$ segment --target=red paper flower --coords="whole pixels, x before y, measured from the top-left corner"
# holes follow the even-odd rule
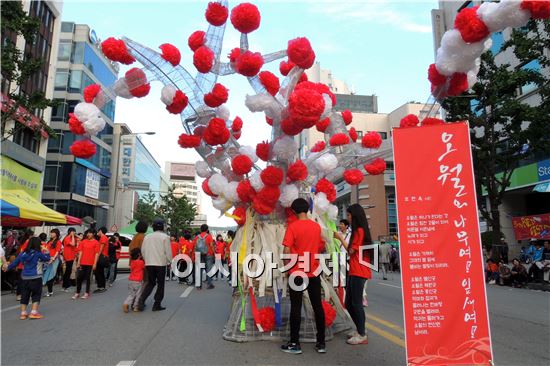
[[[444,124],[444,121],[442,119],[436,118],[432,118],[428,117],[428,118],[423,119],[421,123],[422,126],[433,125],[440,125]]]
[[[317,183],[315,188],[316,192],[320,192],[325,193],[329,202],[331,202],[335,201],[336,197],[336,190],[334,184],[325,178],[321,178]]]
[[[322,299],[322,306],[324,311],[325,317],[325,325],[326,327],[330,327],[334,322],[336,318],[336,311],[332,305],[326,301]]]
[[[193,135],[189,135],[184,133],[179,136],[178,143],[182,148],[195,148],[199,146],[200,146],[201,138],[200,136]]]
[[[280,72],[283,76],[287,76],[292,69],[296,66],[293,62],[289,61],[281,61],[279,66],[279,70]]]
[[[346,125],[348,125],[352,122],[353,118],[352,112],[348,109],[347,109],[342,112],[341,111],[341,115]]]
[[[102,87],[98,84],[92,84],[90,85],[89,85],[85,88],[83,93],[85,102],[89,103],[93,103],[94,98],[95,98],[100,91]]]
[[[268,161],[270,156],[270,149],[271,147],[269,142],[265,141],[264,142],[258,143],[256,147],[256,154],[260,159],[264,161]]]
[[[233,212],[232,215],[235,216],[235,220],[239,226],[243,226],[246,222],[246,208],[244,207],[236,207]]]
[[[69,113],[69,120],[68,122],[71,132],[77,135],[82,135],[86,133],[86,131],[83,126],[81,122],[73,113]]]
[[[367,172],[371,175],[379,175],[383,173],[386,169],[386,163],[384,160],[380,158],[375,158],[370,164],[366,164],[364,167]]]
[[[272,331],[275,327],[276,323],[276,316],[275,309],[272,307],[266,307],[259,309],[260,322],[259,320],[259,322],[264,332],[268,332]]]
[[[198,126],[193,130],[193,134],[197,136],[201,136],[202,137],[206,128],[205,126]]]
[[[330,118],[326,118],[316,123],[316,129],[320,132],[325,133],[326,130],[330,124]]]
[[[291,119],[287,118],[282,121],[281,122],[281,128],[283,132],[287,135],[291,136],[295,136],[301,133],[303,129],[300,125]]]
[[[413,114],[409,114],[400,120],[400,127],[402,128],[415,127],[419,124],[419,120],[417,116]]]
[[[231,50],[229,55],[228,56],[230,63],[235,63],[239,57],[241,53],[240,47],[239,49],[238,47]]]
[[[242,202],[247,203],[252,202],[256,194],[256,192],[252,186],[251,187],[250,180],[247,179],[240,181],[237,187],[237,193],[239,197],[239,198]]]
[[[440,74],[438,70],[437,69],[435,64],[431,64],[429,67],[428,72],[428,79],[431,83],[434,86],[438,86],[443,85],[446,81],[446,76]]]
[[[260,81],[265,88],[267,92],[273,96],[275,96],[279,90],[280,88],[280,82],[278,78],[272,73],[268,71],[263,71],[259,73],[259,77]]]
[[[201,46],[194,52],[193,59],[193,63],[199,72],[204,73],[208,73],[211,69],[214,63],[214,53],[206,46]]]
[[[261,19],[260,13],[258,9],[255,5],[248,3],[241,3],[232,9],[231,14],[230,20],[233,25],[239,32],[247,34],[255,30],[259,27]]]
[[[96,145],[89,139],[84,139],[82,140],[77,140],[70,146],[70,150],[73,156],[80,158],[87,159],[95,155],[96,151]]]
[[[228,17],[228,9],[219,2],[210,2],[207,7],[205,14],[205,17],[208,22],[209,23],[214,26],[219,26],[223,25],[226,21]]]
[[[300,83],[306,82],[308,81],[308,77],[307,74],[303,73],[300,76],[300,77],[297,84],[302,84]]]
[[[531,12],[531,17],[535,19],[546,19],[550,18],[550,1],[546,1],[536,0],[535,1],[523,0],[520,5],[521,9],[527,10]]]
[[[108,37],[105,41],[102,42],[101,47],[103,54],[109,59],[113,61],[128,65],[135,62],[135,58],[131,56],[127,49],[126,45],[123,40],[118,40],[112,37]]]
[[[237,132],[233,132],[233,136],[236,140],[240,139],[241,135],[242,135],[242,131],[235,131]]]
[[[315,125],[320,118],[324,111],[325,106],[325,102],[321,94],[315,90],[307,89],[294,90],[289,99],[289,114],[291,119],[303,128],[309,128]]]
[[[329,143],[332,146],[339,146],[349,144],[350,141],[349,136],[344,133],[337,133],[330,138]]]
[[[284,174],[282,169],[279,168],[274,166],[268,166],[261,172],[260,176],[263,183],[267,186],[278,186],[282,183]]]
[[[310,151],[313,152],[319,152],[323,151],[326,147],[326,143],[323,141],[317,141],[313,147],[312,147]]]
[[[315,60],[315,54],[308,39],[304,37],[300,37],[289,41],[288,43],[287,52],[289,60],[295,64],[303,69],[307,69],[311,67]]]
[[[125,73],[125,77],[126,83],[131,94],[136,97],[140,98],[145,96],[149,94],[150,89],[150,85],[147,81],[146,75],[145,75],[144,71],[138,68],[132,68]]]
[[[208,178],[203,181],[202,186],[203,192],[209,196],[213,197],[217,197],[211,190],[209,186],[209,178]]]
[[[262,56],[260,53],[248,51],[243,52],[245,53],[241,53],[239,57],[237,57],[235,64],[235,68],[238,73],[245,76],[250,77],[257,75],[263,65],[264,61]]]
[[[204,103],[210,107],[214,108],[218,107],[224,103],[228,101],[228,89],[220,83],[216,83],[213,88],[211,92],[204,95]]]
[[[358,169],[348,169],[350,170],[346,170],[343,174],[343,177],[346,182],[351,185],[358,185],[362,182],[363,178],[363,173]]]
[[[270,206],[275,206],[279,198],[281,193],[279,187],[277,186],[266,186],[260,190],[257,194],[254,200],[258,199]]]
[[[236,116],[233,121],[232,124],[232,130],[233,132],[237,132],[241,131],[241,130],[243,126],[243,122],[241,118],[237,116]]]
[[[203,136],[206,143],[212,146],[225,144],[230,138],[230,132],[226,125],[225,120],[218,118],[212,118],[209,123],[204,132]]]
[[[468,90],[468,87],[467,74],[463,73],[454,73],[451,78],[449,84],[448,91],[447,89],[447,94],[450,96],[454,96],[459,95]]]
[[[273,125],[273,119],[266,116],[265,119],[266,117],[266,123],[271,126]]]
[[[188,99],[186,95],[182,91],[178,90],[177,90],[170,105],[166,106],[166,108],[170,113],[175,114],[179,114],[185,109],[188,104]]]
[[[358,138],[358,134],[355,128],[353,127],[351,127],[349,131],[349,135],[352,141],[355,142],[356,142]]]
[[[162,53],[162,58],[169,62],[174,66],[176,66],[180,63],[181,59],[181,54],[178,48],[171,44],[167,43],[160,45],[159,48],[161,49]]]
[[[322,83],[314,83],[307,80],[307,76],[304,72],[301,76],[306,75],[306,77],[304,81],[299,82],[295,88],[295,90],[305,89],[309,89],[314,90],[321,94],[326,94],[330,97],[332,104],[332,105],[336,105],[336,99],[335,95],[331,92],[327,85],[326,85]]]
[[[291,181],[303,181],[307,178],[308,172],[307,167],[301,160],[297,160],[297,161],[291,164],[288,168],[287,174],[287,178]]]
[[[233,170],[235,174],[239,175],[243,175],[247,174],[251,171],[253,164],[252,160],[246,155],[242,154],[235,156],[232,160],[231,165]]]
[[[271,205],[265,202],[256,196],[255,196],[253,200],[253,207],[256,212],[261,215],[267,215],[271,213],[275,209],[275,205]]]
[[[188,45],[192,52],[196,51],[199,47],[200,47],[206,44],[206,33],[203,31],[197,30],[190,35],[188,39]]]
[[[455,19],[454,28],[459,31],[463,40],[468,43],[478,42],[484,39],[490,34],[489,30],[483,21],[479,17],[477,13],[478,6],[462,9],[457,15]]]
[[[382,139],[379,133],[377,132],[372,131],[364,135],[362,139],[362,146],[366,148],[375,148],[373,149],[379,148],[382,143]]]

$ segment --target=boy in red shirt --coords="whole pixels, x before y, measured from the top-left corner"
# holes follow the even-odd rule
[[[130,254],[131,261],[130,268],[129,283],[128,287],[129,291],[128,297],[126,299],[123,304],[123,311],[127,314],[131,307],[134,311],[139,311],[137,308],[139,299],[141,295],[142,290],[143,276],[145,267],[145,263],[142,257],[140,248],[133,248]]]
[[[176,240],[176,238],[174,235],[170,236],[170,241],[172,256],[172,258],[176,257],[179,253],[180,249],[180,245],[179,244]],[[176,278],[175,274],[174,273],[171,269],[171,265],[167,265],[167,280],[175,280]]]
[[[307,289],[315,317],[317,336],[317,341],[315,348],[318,353],[326,353],[325,340],[325,316],[321,301],[321,286],[320,277],[313,274],[320,264],[316,257],[324,248],[324,243],[321,236],[321,226],[308,218],[309,204],[304,198],[297,198],[290,207],[297,216],[297,220],[289,224],[283,240],[284,253],[302,257],[306,257],[306,263],[309,259],[309,268],[303,263],[297,263],[289,270],[290,274],[299,273],[308,277],[308,284]],[[281,350],[287,353],[296,354],[302,353],[299,341],[303,292],[295,290],[290,286],[289,291],[291,305],[290,318],[290,341],[285,345],[281,346]],[[299,288],[303,283],[303,277],[297,276],[293,281]]]

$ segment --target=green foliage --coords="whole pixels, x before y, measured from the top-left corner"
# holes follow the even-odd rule
[[[170,230],[174,234],[188,228],[196,215],[196,206],[188,200],[186,196],[175,193],[175,186],[173,185],[169,189],[167,194],[161,196],[161,203],[158,210],[159,216],[165,219]]]
[[[144,221],[150,226],[157,215],[157,208],[158,204],[157,202],[157,198],[155,194],[151,192],[138,199],[137,209],[134,213],[133,219],[139,221]]]

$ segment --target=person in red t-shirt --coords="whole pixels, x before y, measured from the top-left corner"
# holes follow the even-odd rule
[[[365,314],[363,306],[363,293],[366,281],[372,277],[370,268],[359,261],[361,259],[366,262],[370,262],[370,254],[365,250],[359,248],[364,245],[371,245],[372,241],[367,219],[364,210],[360,204],[354,204],[348,207],[347,212],[348,220],[351,224],[352,232],[348,248],[349,260],[349,270],[347,279],[345,303],[347,309],[358,330],[351,334],[346,343],[354,345],[369,343],[367,337],[365,330]]]
[[[50,239],[46,245],[50,255],[50,261],[48,267],[43,275],[43,284],[46,284],[48,291],[45,296],[49,297],[53,295],[53,287],[58,268],[60,261],[60,255],[62,248],[62,244],[60,238],[60,234],[59,229],[55,228],[50,231]]]
[[[189,240],[191,239],[191,235],[188,231],[184,231],[181,236],[179,240],[179,254],[187,255],[192,261],[194,257],[193,250],[193,243]],[[178,263],[178,268],[180,272],[184,272],[187,268],[187,262],[184,260],[180,260]],[[192,283],[192,276],[191,274],[185,278],[179,277],[179,284],[187,283],[188,285]]]
[[[212,267],[214,263],[214,240],[209,233],[209,229],[208,225],[204,224],[201,227],[201,233],[194,239],[193,243],[196,254],[200,254],[200,262],[205,263],[205,267],[207,275],[207,289],[213,289],[214,287],[211,276],[208,276],[208,273]],[[195,277],[200,279],[196,284],[197,289],[200,290],[202,289],[202,273],[196,274],[195,273]],[[198,244],[204,240],[205,248],[204,248],[199,245]]]
[[[320,277],[313,274],[319,265],[317,255],[324,250],[324,243],[321,236],[321,226],[308,218],[309,204],[304,198],[295,199],[290,207],[298,219],[288,225],[283,241],[284,253],[298,256],[300,263],[296,263],[289,271],[291,275],[296,275],[293,282],[300,288],[303,284],[303,275],[307,276],[308,280],[307,289],[315,317],[317,342],[315,348],[320,353],[326,353],[325,340],[325,316],[321,300],[321,282]],[[303,291],[295,290],[291,284],[289,294],[291,303],[290,318],[290,341],[281,347],[282,351],[294,354],[302,353],[300,345],[300,331]]]
[[[143,287],[143,280],[145,267],[145,263],[142,257],[140,248],[134,248],[130,253],[130,257],[132,260],[130,265],[129,286],[128,284],[129,293],[126,299],[123,304],[123,311],[127,313],[130,308],[137,312],[138,303]]]
[[[101,227],[98,231],[98,240],[100,247],[99,258],[96,264],[95,275],[98,289],[94,290],[94,293],[100,293],[106,291],[106,272],[110,269],[109,252],[109,238],[105,234],[108,232],[106,227]]]
[[[173,234],[170,237],[170,243],[172,255],[172,258],[176,257],[179,254],[180,250],[180,245]],[[167,280],[176,280],[176,277],[174,273],[171,269],[171,265],[167,265]]]
[[[95,231],[92,229],[88,229],[85,234],[85,238],[80,243],[77,249],[77,253],[76,266],[78,271],[76,292],[72,298],[75,299],[79,298],[83,282],[86,281],[86,292],[82,298],[86,299],[90,297],[90,285],[92,272],[97,269],[97,264],[100,252],[100,244],[95,238]]]
[[[72,227],[68,229],[68,234],[63,240],[63,255],[65,262],[65,269],[63,277],[63,282],[62,286],[64,291],[68,292],[71,285],[71,280],[70,278],[76,254],[78,239],[75,228]]]
[[[223,259],[225,251],[225,245],[226,245],[222,235],[218,234],[216,238],[215,247],[215,257],[219,257],[220,262],[221,260],[223,265]],[[219,277],[223,279],[223,274],[219,273],[219,270],[215,275],[215,280],[217,281]]]

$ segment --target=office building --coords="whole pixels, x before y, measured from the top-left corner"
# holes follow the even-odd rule
[[[175,194],[177,195],[186,196],[189,202],[196,205],[196,215],[194,220],[190,226],[197,227],[207,222],[206,215],[202,214],[200,194],[197,183],[195,165],[191,163],[171,162],[166,162],[165,167],[165,172],[169,179],[170,185],[175,187]]]

